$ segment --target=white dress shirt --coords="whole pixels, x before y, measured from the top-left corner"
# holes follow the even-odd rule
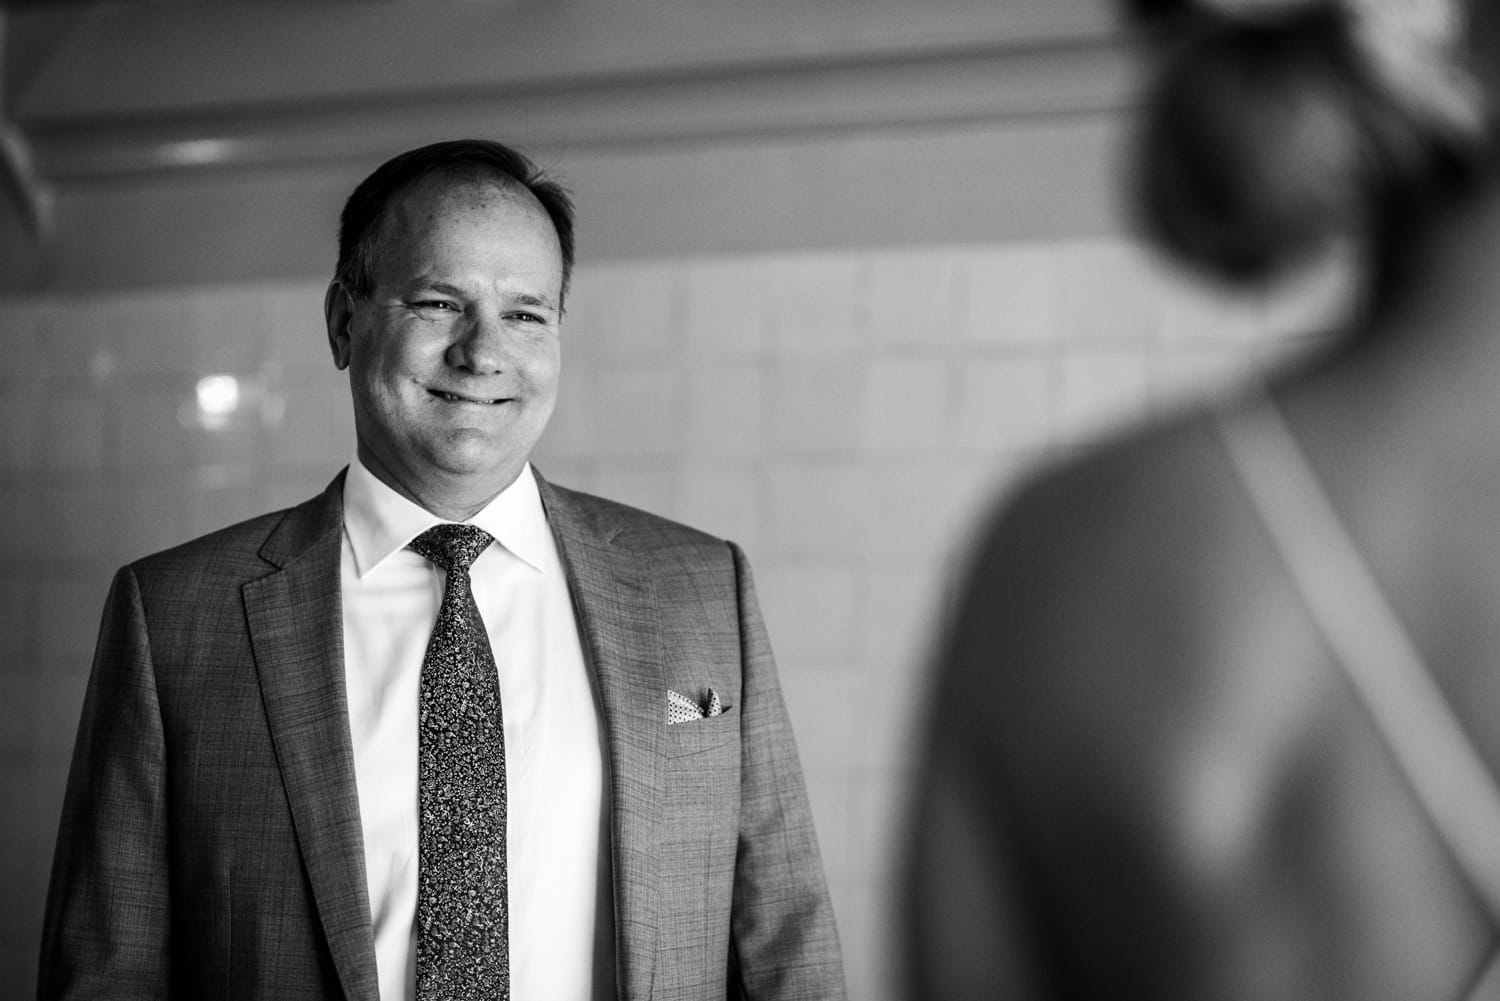
[[[529,464],[516,481],[469,521],[496,539],[471,567],[472,591],[485,623],[499,674],[505,735],[511,996],[515,998],[581,1001],[612,994],[613,962],[602,719],[585,662],[565,574]],[[444,572],[404,546],[440,519],[388,488],[356,460],[346,476],[341,574],[346,684],[381,1001],[410,1001],[414,998],[418,856],[418,693],[422,661],[443,593]]]

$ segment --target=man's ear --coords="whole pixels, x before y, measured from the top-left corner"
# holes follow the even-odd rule
[[[334,279],[330,284],[325,295],[324,306],[325,320],[329,344],[335,366],[340,370],[346,369],[350,363],[351,337],[349,327],[353,319],[353,299],[340,280]]]

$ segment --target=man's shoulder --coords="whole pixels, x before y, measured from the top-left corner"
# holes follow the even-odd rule
[[[338,526],[341,517],[340,498],[341,475],[321,493],[298,504],[264,513],[204,534],[132,562],[128,568],[139,577],[173,576],[183,574],[210,574],[216,576],[246,576],[264,572],[268,568],[267,551],[275,538],[290,537],[292,547],[304,544],[296,540],[310,541]]]
[[[727,554],[731,545],[726,540],[700,529],[622,502],[555,484],[549,481],[538,481],[549,520],[557,531],[586,532],[617,545],[652,550],[681,547],[690,550]]]

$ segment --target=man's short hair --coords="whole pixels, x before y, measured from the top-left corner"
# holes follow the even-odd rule
[[[572,199],[568,192],[521,153],[496,141],[465,139],[435,143],[402,153],[384,162],[354,189],[344,206],[340,219],[339,252],[334,278],[357,300],[372,293],[381,222],[394,198],[421,179],[434,176],[487,180],[525,188],[539,201],[553,223],[560,245],[563,265],[562,292],[565,297],[570,281],[574,257],[574,224]]]

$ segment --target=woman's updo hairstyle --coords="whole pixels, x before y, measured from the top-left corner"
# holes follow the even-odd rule
[[[1477,90],[1462,69],[1461,30],[1437,19],[1454,13],[1465,0],[1127,0],[1129,8],[1151,36],[1161,58],[1147,101],[1136,167],[1137,202],[1147,230],[1164,248],[1222,278],[1246,282],[1270,276],[1341,237],[1366,240],[1378,261],[1399,248],[1415,204],[1458,185],[1474,163],[1484,129]]]

